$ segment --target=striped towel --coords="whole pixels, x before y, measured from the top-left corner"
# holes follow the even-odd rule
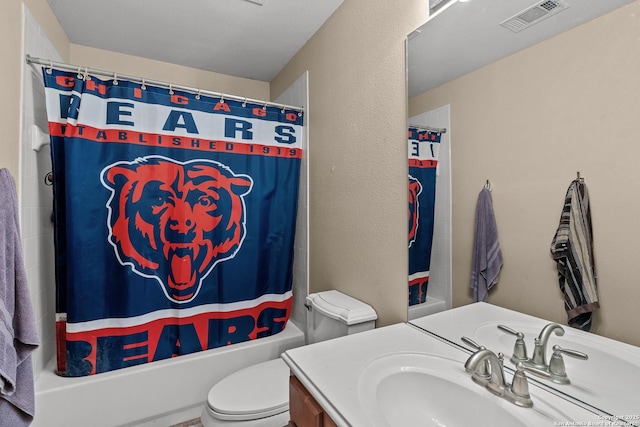
[[[588,190],[582,179],[573,180],[567,191],[559,225],[551,245],[551,254],[557,265],[560,290],[564,293],[565,301],[565,309],[567,313],[569,325],[586,331],[590,331],[592,320],[592,312],[599,308],[596,273],[593,250],[592,227]]]

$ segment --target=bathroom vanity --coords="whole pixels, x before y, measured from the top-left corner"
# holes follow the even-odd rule
[[[289,427],[336,427],[335,423],[296,376],[290,375],[289,409],[290,417]]]
[[[282,356],[291,371],[291,426],[389,426],[472,425],[551,426],[569,422],[581,422],[593,425],[640,425],[633,417],[640,415],[640,398],[635,391],[626,403],[635,406],[621,406],[622,393],[609,388],[608,383],[594,374],[605,366],[610,370],[622,369],[631,370],[624,378],[611,377],[612,384],[628,383],[631,387],[640,369],[640,349],[564,327],[564,336],[556,336],[554,331],[547,345],[560,345],[590,354],[589,361],[566,358],[566,370],[571,384],[560,385],[536,376],[525,370],[526,383],[523,393],[521,373],[517,380],[519,394],[528,394],[533,406],[522,407],[490,391],[488,383],[502,378],[483,379],[481,369],[485,358],[471,367],[471,354],[476,356],[504,354],[504,384],[506,390],[511,390],[515,369],[510,360],[516,337],[496,328],[499,323],[523,332],[527,343],[533,348],[533,339],[548,322],[488,304],[479,303],[428,316],[405,324],[398,324],[286,351]],[[461,341],[463,335],[488,349],[481,354]],[[498,376],[499,364],[495,360],[491,368]],[[588,382],[585,378],[595,378],[601,387]],[[609,354],[613,355],[610,360],[603,359]]]

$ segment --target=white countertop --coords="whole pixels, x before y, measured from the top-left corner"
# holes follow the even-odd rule
[[[464,364],[468,354],[408,324],[397,324],[286,351],[282,356],[294,375],[299,379],[338,426],[373,427],[389,425],[383,420],[373,419],[363,410],[358,391],[358,386],[361,373],[370,363],[384,356],[394,353],[421,353],[442,356],[459,361],[460,370],[464,371]],[[598,421],[597,415],[557,397],[563,413],[568,415],[575,421]],[[536,387],[530,387],[530,393],[535,403],[536,396],[549,394]],[[513,405],[505,400],[492,395],[495,405]]]

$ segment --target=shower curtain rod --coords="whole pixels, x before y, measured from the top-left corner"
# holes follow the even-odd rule
[[[107,71],[90,68],[83,66],[72,65],[55,61],[33,57],[27,54],[26,61],[29,64],[35,64],[45,66],[48,68],[58,68],[67,71],[74,71],[84,75],[96,75],[105,76],[109,78],[118,79],[120,78],[143,84],[147,84],[173,90],[178,90],[193,93],[199,95],[204,95],[239,101],[252,103],[296,111],[302,113],[303,107],[292,106],[284,104],[238,96],[186,86],[133,76]]]
[[[411,124],[407,126],[421,130],[429,131],[439,133],[446,133],[448,129],[444,128],[438,128],[427,126]]]

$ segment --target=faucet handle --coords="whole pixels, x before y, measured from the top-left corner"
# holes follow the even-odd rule
[[[464,343],[472,347],[476,351],[485,349],[485,347],[480,345],[471,339],[465,336],[462,336],[461,339]]]
[[[553,349],[554,353],[559,353],[564,354],[571,357],[583,360],[588,360],[588,355],[584,353],[579,351],[561,348],[559,345],[554,345],[552,349]]]
[[[521,362],[516,362],[516,369],[510,389],[513,396],[513,403],[519,406],[526,407],[532,407],[533,405],[529,391],[528,381],[525,372],[525,365]]]
[[[527,356],[527,352],[526,345],[524,339],[524,333],[515,331],[511,328],[504,325],[498,325],[497,328],[502,331],[517,337],[514,346],[513,354],[511,358],[511,362],[517,365],[517,363],[529,360]]]
[[[519,334],[523,334],[520,332],[518,332],[511,328],[505,325],[500,324],[500,325],[497,326],[498,329],[503,330],[502,331],[510,334],[516,336]]]
[[[569,384],[570,382],[567,376],[564,360],[562,354],[582,360],[588,360],[588,354],[574,350],[564,349],[557,345],[553,345],[553,353],[550,360],[549,367],[549,371],[553,382],[561,384]]]
[[[525,368],[523,362],[518,362],[516,365],[516,372],[515,372],[511,388],[512,391],[516,396],[524,398],[530,398],[529,391],[528,382],[527,378],[525,374]]]

